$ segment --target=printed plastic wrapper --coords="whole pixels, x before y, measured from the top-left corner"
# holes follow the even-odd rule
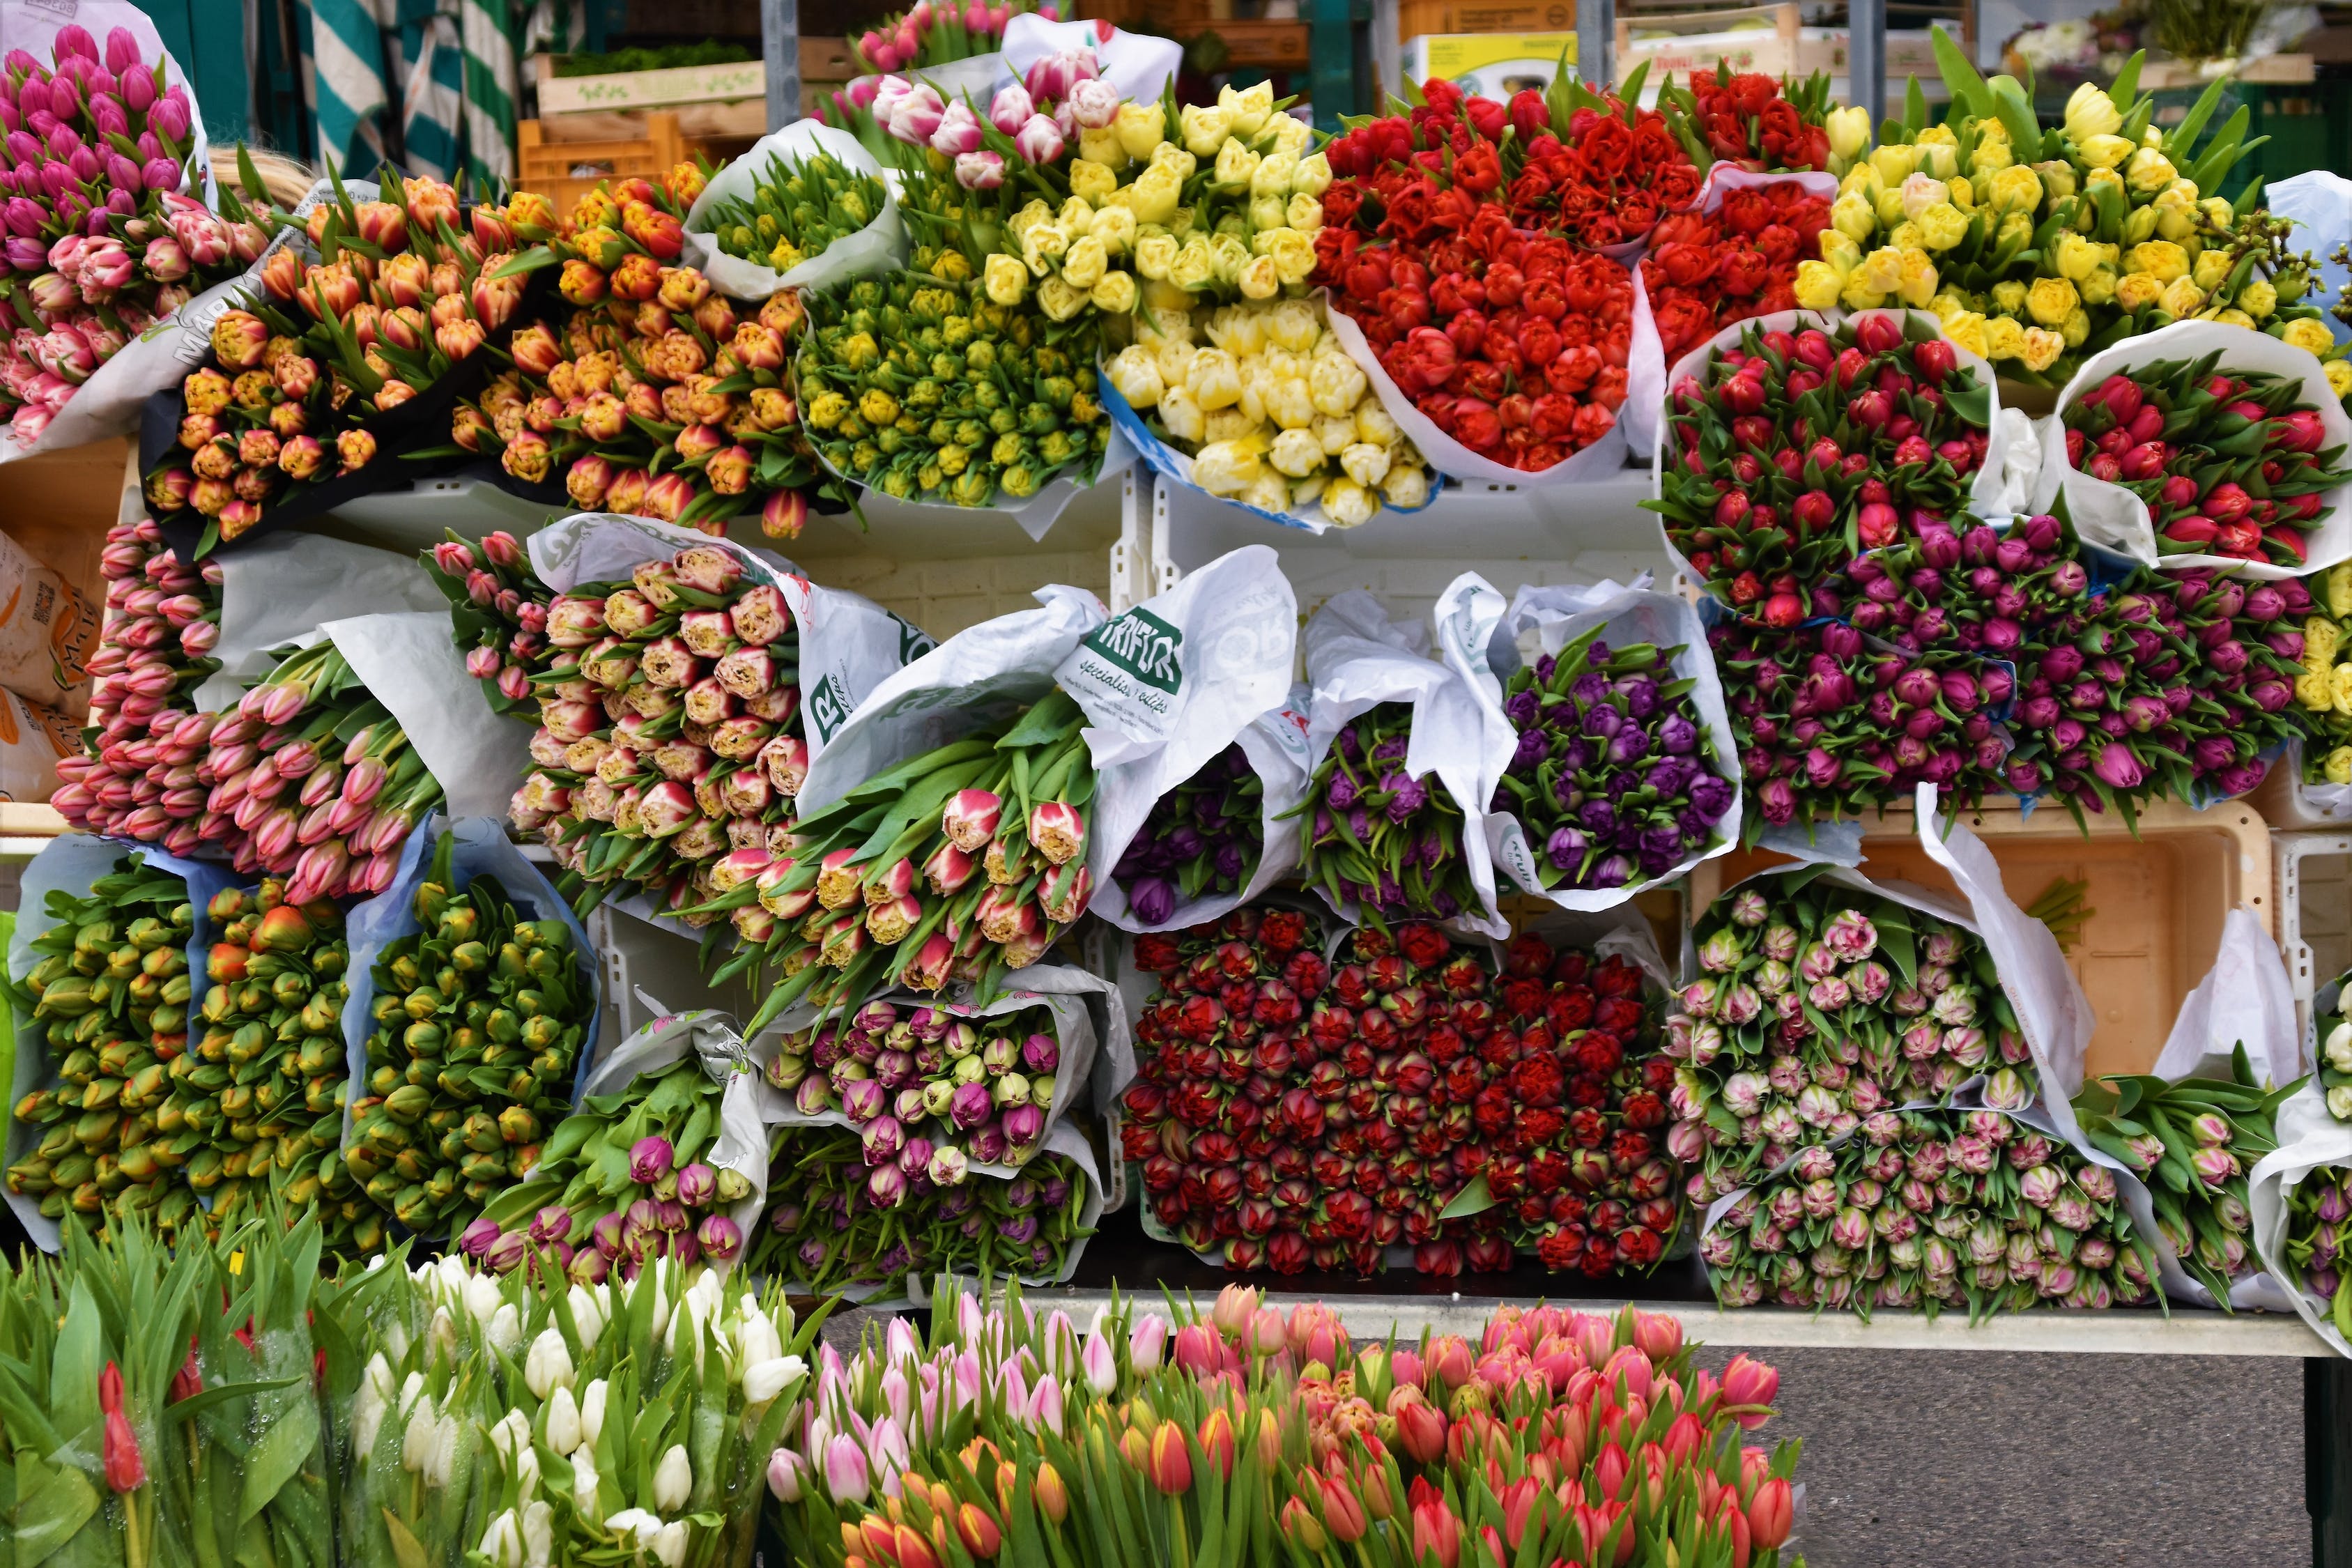
[[[11,690],[0,690],[0,801],[45,803],[57,787],[56,765],[64,756],[81,752],[80,726],[74,719],[56,709],[31,702]]]
[[[1609,581],[1592,587],[1522,585],[1505,612],[1502,595],[1474,573],[1454,585],[1467,595],[1470,615],[1440,620],[1440,638],[1445,658],[1478,698],[1486,722],[1510,733],[1515,752],[1517,734],[1503,707],[1503,681],[1540,657],[1551,657],[1598,625],[1612,647],[1645,641],[1663,649],[1680,646],[1670,668],[1672,679],[1695,681],[1691,696],[1714,757],[1709,770],[1730,782],[1736,793],[1706,847],[1683,858],[1672,870],[1637,884],[1610,889],[1546,888],[1538,870],[1542,845],[1532,842],[1516,812],[1493,812],[1485,819],[1491,854],[1517,886],[1566,910],[1601,910],[1624,903],[1643,889],[1679,879],[1699,862],[1727,853],[1736,845],[1740,812],[1738,747],[1727,719],[1721,685],[1706,641],[1706,629],[1693,605],[1677,596],[1649,591],[1646,574],[1629,588]]]
[[[87,598],[58,573],[44,565],[5,534],[0,533],[0,686],[37,703],[54,707],[81,696],[87,664],[98,643],[103,601]]]
[[[2058,410],[2042,423],[2043,455],[2032,510],[2051,512],[2063,491],[2075,531],[2084,542],[2115,550],[2146,564],[2174,570],[2217,567],[2247,578],[2275,580],[2305,575],[2352,558],[2352,480],[2323,494],[2323,512],[2305,532],[2306,560],[2292,566],[2203,553],[2161,554],[2149,508],[2134,491],[2076,470],[2068,460],[2063,411],[2112,375],[2164,361],[2196,360],[2220,351],[2219,373],[2266,372],[2302,381],[2300,401],[2315,408],[2326,430],[2322,449],[2352,448],[2352,424],[2314,355],[2257,330],[2190,319],[2126,340],[2089,358],[2059,395]]]
[[[579,1098],[624,1092],[642,1074],[668,1067],[692,1053],[708,1077],[721,1088],[719,1136],[704,1161],[715,1169],[733,1171],[750,1182],[751,1191],[725,1212],[744,1237],[753,1235],[764,1205],[769,1164],[768,1143],[757,1097],[762,1082],[732,1018],[714,1011],[698,1010],[655,1018],[595,1063],[580,1086]]]
[[[789,166],[828,153],[852,171],[880,180],[882,165],[855,135],[813,120],[798,120],[755,143],[747,153],[725,164],[693,204],[685,219],[685,262],[700,269],[719,292],[739,300],[760,302],[786,289],[826,289],[905,264],[909,244],[895,197],[886,184],[883,208],[861,231],[835,240],[820,253],[782,272],[719,250],[714,234],[715,215],[722,205],[750,198],[780,158]]]
[[[1280,721],[1262,730],[1257,721],[1284,704],[1296,656],[1297,599],[1272,547],[1251,544],[1211,563],[1168,591],[1095,627],[1055,671],[1056,681],[1079,705],[1090,723],[1086,734],[1097,779],[1088,854],[1094,910],[1128,930],[1171,929],[1221,915],[1297,864],[1297,821],[1280,821],[1304,793],[1303,733],[1295,751],[1283,746]],[[1261,822],[1266,846],[1245,886],[1235,893],[1180,900],[1171,917],[1155,926],[1139,921],[1112,874],[1158,802],[1238,742],[1262,783]]]
[[[1012,613],[971,626],[910,662],[875,686],[812,764],[798,797],[801,815],[810,816],[898,763],[1011,719],[1054,689],[1055,671],[1087,636],[1108,617],[1100,601],[1086,589],[1049,584],[1034,594],[1041,608]]]
[[[614,514],[578,513],[531,535],[528,546],[534,573],[558,592],[569,592],[584,583],[625,582],[637,564],[671,558],[688,547],[720,549],[741,563],[747,581],[777,586],[793,616],[798,636],[797,679],[802,689],[804,737],[813,759],[821,753],[874,686],[937,644],[912,624],[855,593],[818,585],[784,558],[659,521]]]
[[[138,854],[145,866],[182,879],[195,918],[186,947],[191,992],[187,1010],[194,1017],[207,986],[207,959],[212,935],[205,910],[214,895],[238,879],[226,864],[185,860],[153,848],[74,832],[54,839],[25,867],[19,888],[19,913],[9,938],[6,966],[12,982],[20,983],[36,964],[32,943],[53,928],[47,908],[47,894],[58,890],[81,899],[128,854]],[[45,1024],[36,1025],[28,1012],[14,1012],[16,1051],[10,1090],[10,1106],[51,1082],[53,1075]],[[28,1237],[46,1252],[56,1253],[62,1243],[59,1223],[41,1214],[37,1197],[0,1190]],[[5,1163],[12,1165],[27,1156],[39,1141],[33,1126],[11,1116],[6,1126]]]
[[[2329,169],[2315,169],[2266,184],[2263,202],[2273,216],[2294,221],[2294,245],[2315,261],[2311,299],[2332,300],[2352,286],[2352,268],[2333,258],[2337,251],[2352,242],[2352,180]],[[2324,312],[2319,319],[2339,344],[2352,340],[2352,327]]]
[[[1508,935],[1508,922],[1499,913],[1485,810],[1516,743],[1506,724],[1494,722],[1461,672],[1425,656],[1427,629],[1416,624],[1391,624],[1375,597],[1364,590],[1334,595],[1308,623],[1305,634],[1307,668],[1311,688],[1307,747],[1311,774],[1348,721],[1387,701],[1410,703],[1412,717],[1404,771],[1416,780],[1433,773],[1463,813],[1461,849],[1478,903],[1445,923],[1465,932],[1496,937]],[[1438,619],[1471,614],[1465,584],[1475,576],[1455,582],[1436,607]],[[1333,904],[1335,912],[1354,924],[1360,915],[1352,904]]]
[[[383,612],[433,612],[447,622],[447,601],[415,554],[382,550],[308,532],[274,533],[219,557],[222,571],[220,631],[213,653],[222,667],[199,688],[195,699],[199,710],[215,710],[234,705],[248,681],[265,676],[274,665],[264,650],[315,643],[324,622]]]
[[[2254,1249],[2275,1283],[2283,1287],[2290,1306],[2313,1331],[2340,1356],[2352,1357],[2352,1345],[2334,1323],[2331,1300],[2306,1289],[2286,1252],[2291,1217],[2286,1207],[2287,1196],[2315,1171],[2325,1168],[2342,1173],[2352,1169],[2352,1125],[2336,1120],[2327,1109],[2320,1082],[2314,1077],[2278,1108],[2275,1122],[2278,1147],[2256,1164],[2250,1174],[2248,1200]]]

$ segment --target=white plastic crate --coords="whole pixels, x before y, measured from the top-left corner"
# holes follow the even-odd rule
[[[2291,752],[2274,762],[2262,784],[2248,797],[2264,817],[2280,832],[2315,831],[2352,832],[2352,803],[2332,809],[2318,805],[2302,783],[2295,759]]]
[[[1675,576],[1657,517],[1639,506],[1652,493],[1649,470],[1630,468],[1609,479],[1538,490],[1496,484],[1447,489],[1427,510],[1406,515],[1384,510],[1359,528],[1315,534],[1278,525],[1183,485],[1154,481],[1146,539],[1129,534],[1128,551],[1150,563],[1150,593],[1164,592],[1191,572],[1244,544],[1273,546],[1307,616],[1335,594],[1360,587],[1381,596],[1392,616],[1426,615],[1443,590],[1463,572],[1475,570],[1507,596],[1521,584],[1630,583],[1638,573],[1651,572],[1659,586],[1671,586]]]
[[[2280,948],[2289,972],[2300,1022],[2307,1044],[2314,1044],[2315,999],[2352,965],[2352,833],[2280,833],[2272,840],[2276,879],[2275,908]]]

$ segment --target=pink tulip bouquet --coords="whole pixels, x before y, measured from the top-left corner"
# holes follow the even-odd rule
[[[533,574],[521,543],[505,531],[496,531],[474,545],[454,533],[422,555],[424,566],[450,602],[456,644],[462,650],[467,672],[478,679],[494,712],[526,717],[537,712],[531,678],[548,646],[546,633],[551,594]]]

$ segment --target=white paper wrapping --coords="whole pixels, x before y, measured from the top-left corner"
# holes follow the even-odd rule
[[[797,799],[802,816],[813,815],[865,782],[899,763],[1005,721],[1053,689],[1055,669],[1108,616],[1098,598],[1084,589],[1050,584],[1034,594],[1041,608],[1012,613],[970,627],[893,673],[875,687],[814,762]]]
[[[184,860],[155,848],[70,832],[51,840],[24,868],[19,889],[19,916],[8,946],[7,965],[10,979],[20,984],[36,963],[32,942],[53,928],[46,909],[48,893],[61,890],[82,898],[127,853],[139,853],[147,867],[179,877],[185,884],[195,919],[186,948],[191,990],[187,1011],[194,1019],[207,986],[207,954],[212,937],[206,907],[213,895],[238,879],[228,867],[217,863]],[[36,1024],[28,1012],[17,1011],[13,1018],[16,1047],[9,1104],[51,1083],[54,1074],[46,1036],[47,1021]],[[47,1252],[57,1253],[61,1242],[60,1225],[39,1213],[39,1200],[32,1195],[0,1190],[31,1241]],[[5,1131],[5,1162],[11,1164],[28,1156],[40,1142],[34,1127],[10,1116]]]
[[[719,293],[754,303],[787,289],[824,289],[905,264],[909,246],[896,199],[885,186],[884,207],[862,231],[836,239],[821,253],[783,272],[720,251],[713,233],[714,216],[721,205],[751,197],[777,158],[793,164],[828,153],[851,170],[880,180],[881,165],[856,135],[813,120],[799,120],[760,140],[745,153],[725,164],[693,204],[685,219],[685,263],[700,268]]]
[[[452,639],[448,612],[444,609],[372,615],[325,623],[320,627],[375,699],[394,715],[428,771],[443,787],[445,810],[452,816],[501,818],[530,766],[528,728],[494,713]]]
[[[1704,860],[1723,855],[1735,847],[1741,808],[1738,743],[1728,721],[1719,678],[1696,607],[1678,596],[1650,591],[1646,574],[1630,588],[1608,581],[1591,587],[1522,585],[1483,644],[1465,645],[1453,634],[1462,621],[1442,622],[1440,640],[1446,662],[1461,673],[1489,720],[1517,734],[1502,707],[1504,681],[1522,666],[1559,651],[1598,624],[1611,647],[1643,642],[1681,650],[1660,678],[1694,680],[1691,699],[1715,759],[1712,770],[1733,785],[1732,802],[1704,848],[1685,857],[1669,872],[1639,884],[1611,889],[1546,888],[1538,868],[1541,844],[1533,843],[1516,812],[1497,812],[1486,818],[1493,858],[1518,887],[1565,910],[1596,911],[1621,905],[1644,888],[1675,880]],[[1500,595],[1477,578],[1474,592],[1499,603]]]
[[[1115,29],[1098,21],[1052,22],[1031,11],[1010,16],[1003,37],[1002,52],[1006,81],[1024,80],[1032,65],[1049,56],[1082,48],[1092,51],[1103,78],[1118,89],[1124,98],[1149,103],[1160,100],[1182,63],[1183,47],[1175,38]],[[981,98],[974,106],[984,111],[988,101]]]
[[[307,647],[317,640],[322,623],[380,612],[433,612],[444,617],[444,641],[447,640],[448,601],[414,554],[381,550],[304,531],[281,531],[266,534],[247,546],[217,556],[222,569],[220,633],[213,654],[222,665],[199,689],[194,699],[199,710],[216,710],[235,704],[247,683],[268,674],[274,663],[265,651],[291,644]]]
[[[2281,1105],[2275,1121],[2278,1147],[2256,1164],[2248,1180],[2254,1248],[2274,1280],[2285,1286],[2290,1306],[2336,1354],[2352,1358],[2352,1346],[2335,1327],[2331,1314],[2332,1302],[2305,1289],[2286,1254],[2289,1223],[2285,1196],[2314,1171],[2322,1167],[2352,1168],[2352,1125],[2336,1121],[2326,1109],[2324,1091],[2315,1077]],[[2352,1267],[2352,1258],[2340,1260],[2339,1267]]]
[[[2074,528],[2084,540],[2168,570],[2218,567],[2248,578],[2274,580],[2305,575],[2352,558],[2352,481],[2324,493],[2324,510],[2305,534],[2307,559],[2302,565],[2283,565],[2209,554],[2161,554],[2149,510],[2135,492],[2075,470],[2068,460],[2063,420],[2055,413],[2042,423],[2043,456],[2033,503],[2034,512],[2050,512],[2063,490]],[[2122,342],[2087,359],[2060,394],[2057,407],[2063,411],[2111,375],[2163,360],[2196,360],[2221,350],[2220,372],[2264,371],[2303,381],[2302,401],[2316,408],[2326,432],[2324,447],[2352,447],[2352,425],[2313,354],[2256,330],[2190,319]]]
[[[1175,587],[1095,627],[1055,671],[1056,681],[1077,701],[1089,721],[1085,732],[1097,780],[1088,851],[1095,910],[1129,929],[1169,929],[1213,917],[1248,895],[1183,901],[1162,928],[1138,926],[1111,873],[1160,799],[1242,738],[1259,718],[1285,703],[1296,655],[1297,617],[1296,597],[1272,547],[1249,544],[1182,578]],[[1273,772],[1262,768],[1262,817],[1269,826],[1304,794],[1305,776],[1281,745],[1262,742]],[[1290,858],[1280,866],[1272,835],[1250,886],[1261,887],[1296,864],[1297,836],[1294,823],[1286,839]]]
[[[1495,872],[1485,826],[1485,808],[1516,743],[1506,724],[1498,727],[1489,720],[1461,673],[1424,655],[1428,631],[1418,624],[1393,625],[1370,593],[1354,590],[1332,597],[1308,623],[1305,634],[1307,668],[1312,688],[1307,741],[1311,769],[1318,763],[1348,721],[1386,701],[1410,703],[1412,718],[1404,771],[1416,780],[1433,773],[1463,813],[1462,850],[1478,902],[1446,924],[1464,931],[1495,937],[1508,935],[1508,923],[1497,910]],[[1437,606],[1437,616],[1482,615],[1466,583],[1481,582],[1473,574],[1451,586]],[[1353,904],[1332,906],[1352,924],[1360,918]],[[1465,635],[1490,635],[1494,620],[1487,618],[1484,628]]]

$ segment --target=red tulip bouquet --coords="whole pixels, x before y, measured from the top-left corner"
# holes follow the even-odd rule
[[[2141,557],[2170,565],[2216,566],[2268,577],[2297,574],[2352,555],[2352,521],[2345,512],[2352,470],[2343,465],[2352,431],[2336,397],[2313,395],[2325,378],[2257,368],[2225,347],[2197,356],[2138,363],[2091,380],[2107,356],[2098,356],[2072,387],[2048,440],[2052,458],[2064,457],[2041,486],[2053,497],[2063,487],[2077,521]],[[2231,334],[2261,348],[2260,359],[2309,357],[2250,330]]]
[[[1883,645],[1874,647],[1852,626],[1832,622],[1779,632],[1727,621],[1710,629],[1709,643],[1725,684],[1749,804],[1746,837],[1799,823],[1806,827],[1908,803],[1920,782],[1933,783],[1947,799],[1972,805],[2003,787],[2010,740],[1997,721],[2016,689],[2010,668],[1945,649],[1906,654]]]
[[[1990,374],[1944,338],[1930,316],[1874,310],[1827,329],[1801,315],[1743,328],[1738,344],[1689,356],[1674,371],[1659,459],[1659,499],[1646,504],[1662,514],[1668,541],[1713,595],[1744,617],[1785,629],[1815,614],[1836,614],[1839,602],[1823,595],[1828,579],[1856,554],[1948,521],[1969,506],[1970,480],[1984,461],[1995,401]]]
[[[1659,92],[1662,111],[1693,159],[1706,164],[1719,161],[1751,172],[1832,171],[1832,150],[1829,127],[1831,78],[1823,71],[1794,86],[1760,72],[1734,74],[1725,62],[1712,73],[1693,69],[1685,87],[1667,82]]]
[[[1829,202],[1797,181],[1780,181],[1762,185],[1741,185],[1722,191],[1711,208],[1675,213],[1659,223],[1641,264],[1641,276],[1667,364],[1674,365],[1726,325],[1796,308],[1794,282],[1798,262],[1818,255],[1818,235],[1829,223]]]

